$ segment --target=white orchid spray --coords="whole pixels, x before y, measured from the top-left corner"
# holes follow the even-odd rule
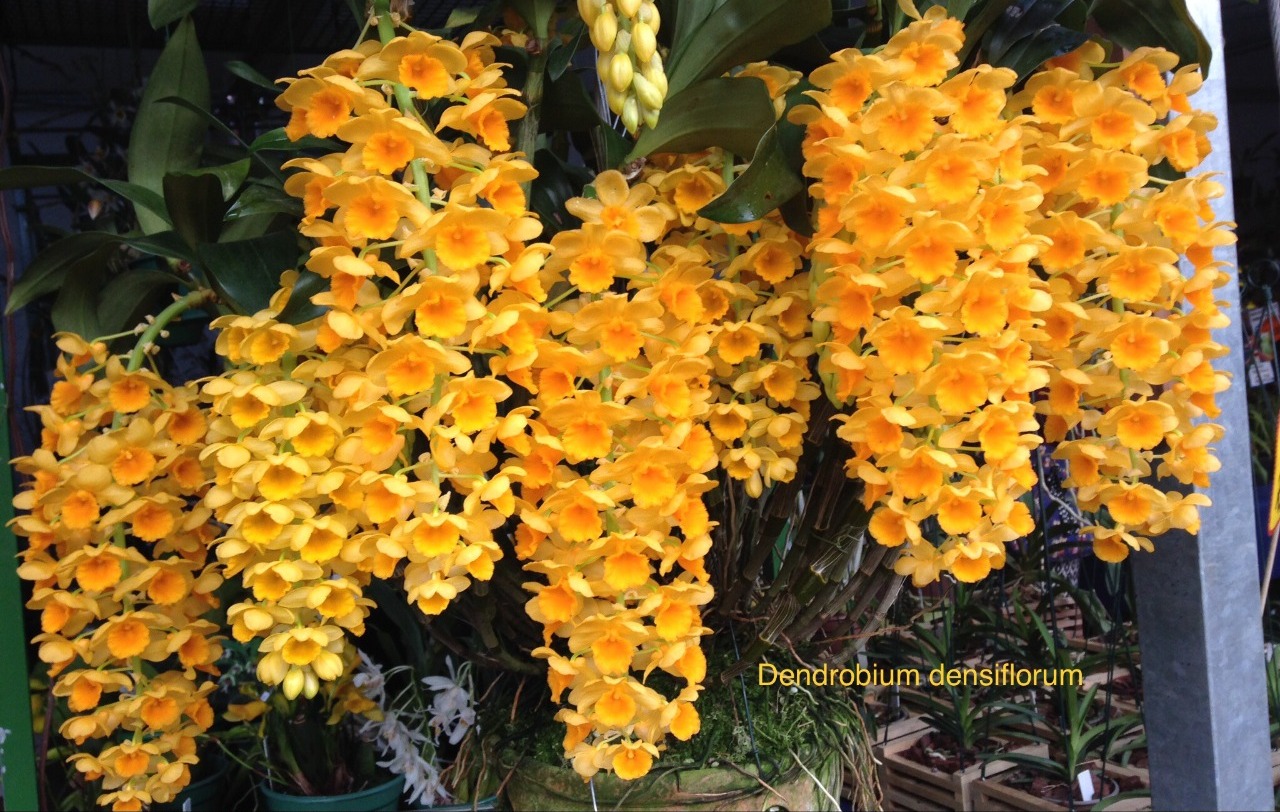
[[[446,665],[450,676],[430,676],[422,679],[422,683],[437,694],[430,708],[431,715],[430,724],[436,735],[435,742],[439,742],[439,735],[447,735],[449,743],[457,745],[475,723],[476,714],[473,702],[474,687],[471,679],[470,662],[465,662],[456,669],[451,657],[446,657]]]
[[[388,698],[388,679],[398,673],[412,670],[410,666],[400,666],[385,672],[365,652],[360,652],[361,661],[353,681],[362,694],[382,710],[382,720],[365,719],[359,735],[376,745],[384,758],[378,765],[405,777],[405,790],[409,803],[431,805],[452,800],[442,780],[438,749],[442,736],[456,746],[475,723],[474,694],[469,662],[457,668],[450,658],[445,658],[449,676],[430,676],[421,679],[421,683],[436,695],[429,707],[412,681],[393,698]]]
[[[409,666],[401,666],[384,673],[379,665],[361,650],[359,667],[353,681],[364,696],[377,704],[382,711],[382,721],[366,718],[359,732],[362,737],[375,744],[383,758],[377,765],[405,777],[405,790],[409,803],[431,805],[449,800],[450,796],[441,781],[435,744],[423,731],[427,721],[427,712],[422,707],[412,683],[390,702],[387,696],[387,679],[398,672],[411,670]]]

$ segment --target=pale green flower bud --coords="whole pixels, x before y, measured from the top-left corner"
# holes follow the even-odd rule
[[[637,101],[634,97],[628,97],[624,103],[621,115],[621,119],[628,132],[634,133],[639,129],[640,121],[640,113]]]
[[[656,111],[662,107],[664,100],[664,96],[653,83],[647,80],[643,74],[634,74],[633,81],[636,97],[642,106]]]

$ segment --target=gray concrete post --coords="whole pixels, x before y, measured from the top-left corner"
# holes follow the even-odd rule
[[[1217,297],[1228,301],[1233,323],[1214,336],[1232,351],[1217,366],[1233,376],[1233,386],[1219,398],[1226,435],[1217,452],[1223,464],[1206,493],[1214,505],[1203,510],[1200,534],[1171,533],[1156,540],[1156,552],[1134,556],[1153,805],[1158,810],[1258,810],[1274,808],[1259,598],[1243,348],[1237,285],[1220,288]],[[1202,169],[1219,173],[1228,193],[1214,207],[1218,220],[1234,220],[1221,9],[1218,0],[1189,0],[1190,10],[1214,51],[1211,74],[1193,104],[1218,116],[1219,127],[1212,135],[1213,153]],[[1219,250],[1217,258],[1234,266],[1237,252],[1232,245]]]

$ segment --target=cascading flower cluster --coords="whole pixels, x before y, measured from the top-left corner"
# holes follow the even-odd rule
[[[565,754],[584,779],[605,768],[628,780],[648,773],[668,734],[687,741],[701,726],[694,703],[706,675],[701,608],[713,598],[705,563],[713,526],[703,495],[716,485],[709,475],[720,469],[758,496],[767,485],[793,479],[812,400],[821,394],[809,371],[810,326],[803,238],[787,227],[778,213],[746,226],[727,226],[698,217],[697,211],[724,190],[729,156],[719,149],[693,156],[669,156],[653,162],[629,188],[619,172],[605,172],[594,180],[595,199],[573,199],[567,206],[584,224],[554,236],[547,270],[559,272],[570,287],[552,312],[560,318],[541,350],[555,364],[573,363],[566,373],[523,380],[539,408],[536,433],[560,439],[554,461],[580,466],[552,465],[537,483],[524,482],[520,497],[536,507],[522,513],[516,553],[547,581],[528,585],[538,593],[527,609],[545,628],[547,644],[533,653],[547,660],[553,702],[567,690],[569,704],[556,715],[566,725]],[[763,81],[779,100],[801,75],[753,64],[741,81]],[[682,688],[669,698],[646,683],[656,668],[684,681]]]
[[[303,234],[317,242],[305,266],[327,282],[328,290],[311,298],[326,314],[297,328],[279,321],[292,281],[262,314],[220,319],[218,347],[231,369],[203,386],[213,416],[206,453],[216,477],[205,501],[227,528],[215,547],[229,574],[240,574],[253,597],[229,609],[233,633],[241,642],[262,636],[258,677],[291,697],[316,695],[322,683],[343,677],[354,660],[347,635],[361,635],[372,602],[362,594],[372,576],[388,578],[401,566],[408,599],[428,614],[438,614],[475,579],[488,580],[502,553],[491,533],[515,510],[507,473],[489,476],[498,462],[490,447],[520,435],[523,417],[519,409],[498,420],[498,405],[512,394],[508,385],[476,368],[467,354],[501,353],[527,339],[529,309],[516,307],[517,288],[535,283],[546,250],[522,245],[541,229],[526,213],[521,183],[534,175],[529,163],[489,151],[510,149],[508,121],[524,113],[494,61],[494,36],[471,36],[459,45],[422,32],[394,38],[387,30],[382,40],[336,55],[290,84],[279,101],[291,114],[292,135],[334,136],[350,145],[346,152],[297,161],[287,189],[304,200]],[[416,100],[444,103],[431,125],[420,112]],[[448,145],[436,133],[448,129],[460,136]]]
[[[656,125],[668,88],[662,57],[658,49],[657,35],[660,27],[660,15],[654,0],[578,0],[577,6],[581,17],[589,28],[591,42],[597,50],[597,72],[605,87],[606,100],[610,110],[619,115],[627,131],[635,134],[643,123],[651,128]]]
[[[225,374],[182,389],[68,337],[40,451],[17,463],[35,479],[18,500],[26,577],[35,581],[44,634],[37,641],[77,713],[63,733],[80,742],[132,731],[134,740],[75,757],[84,773],[106,777],[104,801],[123,809],[164,799],[185,782],[195,734],[211,721],[196,672],[209,671],[220,650],[211,625],[197,619],[223,576],[239,576],[247,596],[227,613],[236,640],[260,640],[259,678],[292,700],[349,684],[372,578],[402,578],[408,601],[436,616],[509,552],[533,575],[526,612],[545,629],[541,647],[568,757],[584,779],[603,769],[629,779],[648,773],[669,734],[688,740],[701,725],[694,705],[706,676],[703,611],[714,596],[706,563],[714,526],[706,500],[722,472],[752,496],[794,477],[817,397],[850,407],[837,432],[853,451],[847,472],[863,481],[875,540],[904,549],[895,567],[921,585],[947,572],[971,582],[1003,564],[1005,544],[1034,528],[1022,496],[1036,483],[1031,451],[1056,442],[1086,510],[1106,510],[1114,526],[1092,528],[1099,557],[1116,561],[1168,527],[1194,528],[1203,497],[1164,493],[1144,482],[1153,473],[1203,485],[1221,429],[1192,419],[1217,414],[1212,399],[1227,383],[1209,364],[1223,352],[1208,332],[1226,322],[1212,294],[1227,278],[1211,251],[1231,236],[1207,211],[1220,186],[1203,177],[1159,182],[1149,171],[1163,160],[1183,172],[1203,159],[1212,118],[1188,109],[1199,75],[1185,67],[1166,83],[1171,56],[1145,48],[1095,78],[1102,51],[1092,45],[1034,76],[1016,95],[1011,71],[982,67],[954,75],[963,29],[935,9],[874,54],[846,50],[812,75],[812,101],[790,114],[805,127],[805,167],[817,205],[813,237],[795,233],[778,212],[740,226],[714,223],[698,214],[740,171],[724,150],[652,157],[632,182],[609,170],[567,208],[581,223],[546,240],[525,194],[536,170],[513,147],[512,127],[526,112],[495,58],[496,36],[476,32],[455,43],[378,20],[379,36],[291,79],[280,97],[291,137],[336,138],[343,150],[294,161],[286,189],[304,203],[300,234],[313,242],[305,267],[321,279],[320,316],[295,327],[282,317],[303,286],[293,271],[264,311],[215,321]],[[613,104],[633,131],[662,105],[653,3],[581,0]],[[734,76],[764,82],[780,117],[801,74],[756,62]],[[1185,255],[1196,269],[1185,279],[1175,265]]]
[[[56,380],[49,405],[35,408],[43,425],[40,449],[13,462],[31,480],[14,501],[23,514],[13,521],[14,532],[27,539],[18,575],[35,583],[29,608],[40,610],[39,656],[56,680],[52,693],[65,698],[73,715],[58,732],[84,749],[70,759],[88,780],[103,780],[100,802],[121,811],[168,801],[190,781],[197,739],[214,721],[206,696],[216,687],[214,663],[222,653],[216,626],[200,617],[218,604],[213,592],[222,582],[218,564],[207,561],[208,545],[215,533],[208,510],[199,503],[206,481],[199,457],[207,424],[192,386],[173,387],[141,365],[142,349],[130,359],[109,355],[105,344],[62,334]]]
[[[875,55],[846,50],[813,74],[815,107],[804,107],[806,169],[818,207],[812,250],[823,377],[833,401],[852,406],[838,433],[855,451],[847,472],[865,481],[872,535],[881,544],[906,547],[896,566],[919,586],[947,573],[974,582],[1003,564],[1005,543],[1029,533],[1034,523],[1020,497],[1037,482],[1029,453],[1043,442],[1058,443],[1055,456],[1068,459],[1082,509],[1106,509],[1112,522],[1090,528],[1099,557],[1116,562],[1171,527],[1195,530],[1204,496],[1163,492],[1146,482],[1153,472],[1200,485],[1218,465],[1208,447],[1222,428],[1192,420],[1218,414],[1213,399],[1228,383],[1209,363],[1226,352],[1208,332],[1227,323],[1212,294],[1230,278],[1212,257],[1212,247],[1233,240],[1225,224],[1213,222],[1207,202],[1223,189],[1205,176],[1165,182],[1151,172],[1162,161],[1181,173],[1194,168],[1207,153],[1212,116],[1191,110],[1186,99],[1201,83],[1195,67],[1182,68],[1166,83],[1176,57],[1145,47],[1096,77],[1103,50],[1090,44],[1035,75],[1012,98],[1013,72],[984,66],[951,75],[962,43],[961,25],[934,8]],[[925,521],[936,521],[944,539],[939,546],[926,540]],[[1195,266],[1189,279],[1177,269],[1180,256]]]

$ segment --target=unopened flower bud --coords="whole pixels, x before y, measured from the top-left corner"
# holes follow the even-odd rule
[[[660,30],[660,15],[656,5],[650,0],[643,2],[637,15],[638,21],[649,25],[655,32]]]
[[[654,85],[665,99],[668,91],[668,83],[667,79],[660,56],[656,52],[643,69],[642,73],[647,81]]]
[[[315,673],[310,670],[305,671],[303,693],[306,698],[311,699],[317,695],[319,688],[319,681]]]
[[[656,111],[663,106],[664,96],[653,83],[649,81],[641,74],[637,73],[632,77],[636,96],[642,106]]]
[[[640,113],[637,101],[634,97],[628,97],[624,103],[621,115],[621,119],[628,132],[634,133],[639,129],[640,121]]]
[[[622,53],[613,54],[609,64],[608,79],[609,85],[618,92],[625,92],[631,84],[634,73],[634,69],[629,55]]]
[[[642,64],[647,63],[656,52],[657,44],[655,32],[651,27],[644,23],[638,23],[631,29],[632,50],[638,63]]]
[[[290,668],[283,681],[282,691],[286,698],[290,700],[296,699],[303,689],[305,685],[305,674],[299,667]]]
[[[641,109],[642,117],[646,127],[651,129],[657,126],[660,116],[660,110],[642,105]]]
[[[618,32],[618,25],[616,17],[611,7],[606,7],[597,17],[591,25],[590,37],[593,44],[599,52],[607,52],[613,50],[614,43]]]
[[[602,0],[578,0],[577,5],[579,13],[584,22],[590,27],[601,13],[604,6]]]
[[[610,110],[616,113],[621,113],[624,104],[627,98],[626,91],[615,91],[610,85],[605,85],[606,100]]]

